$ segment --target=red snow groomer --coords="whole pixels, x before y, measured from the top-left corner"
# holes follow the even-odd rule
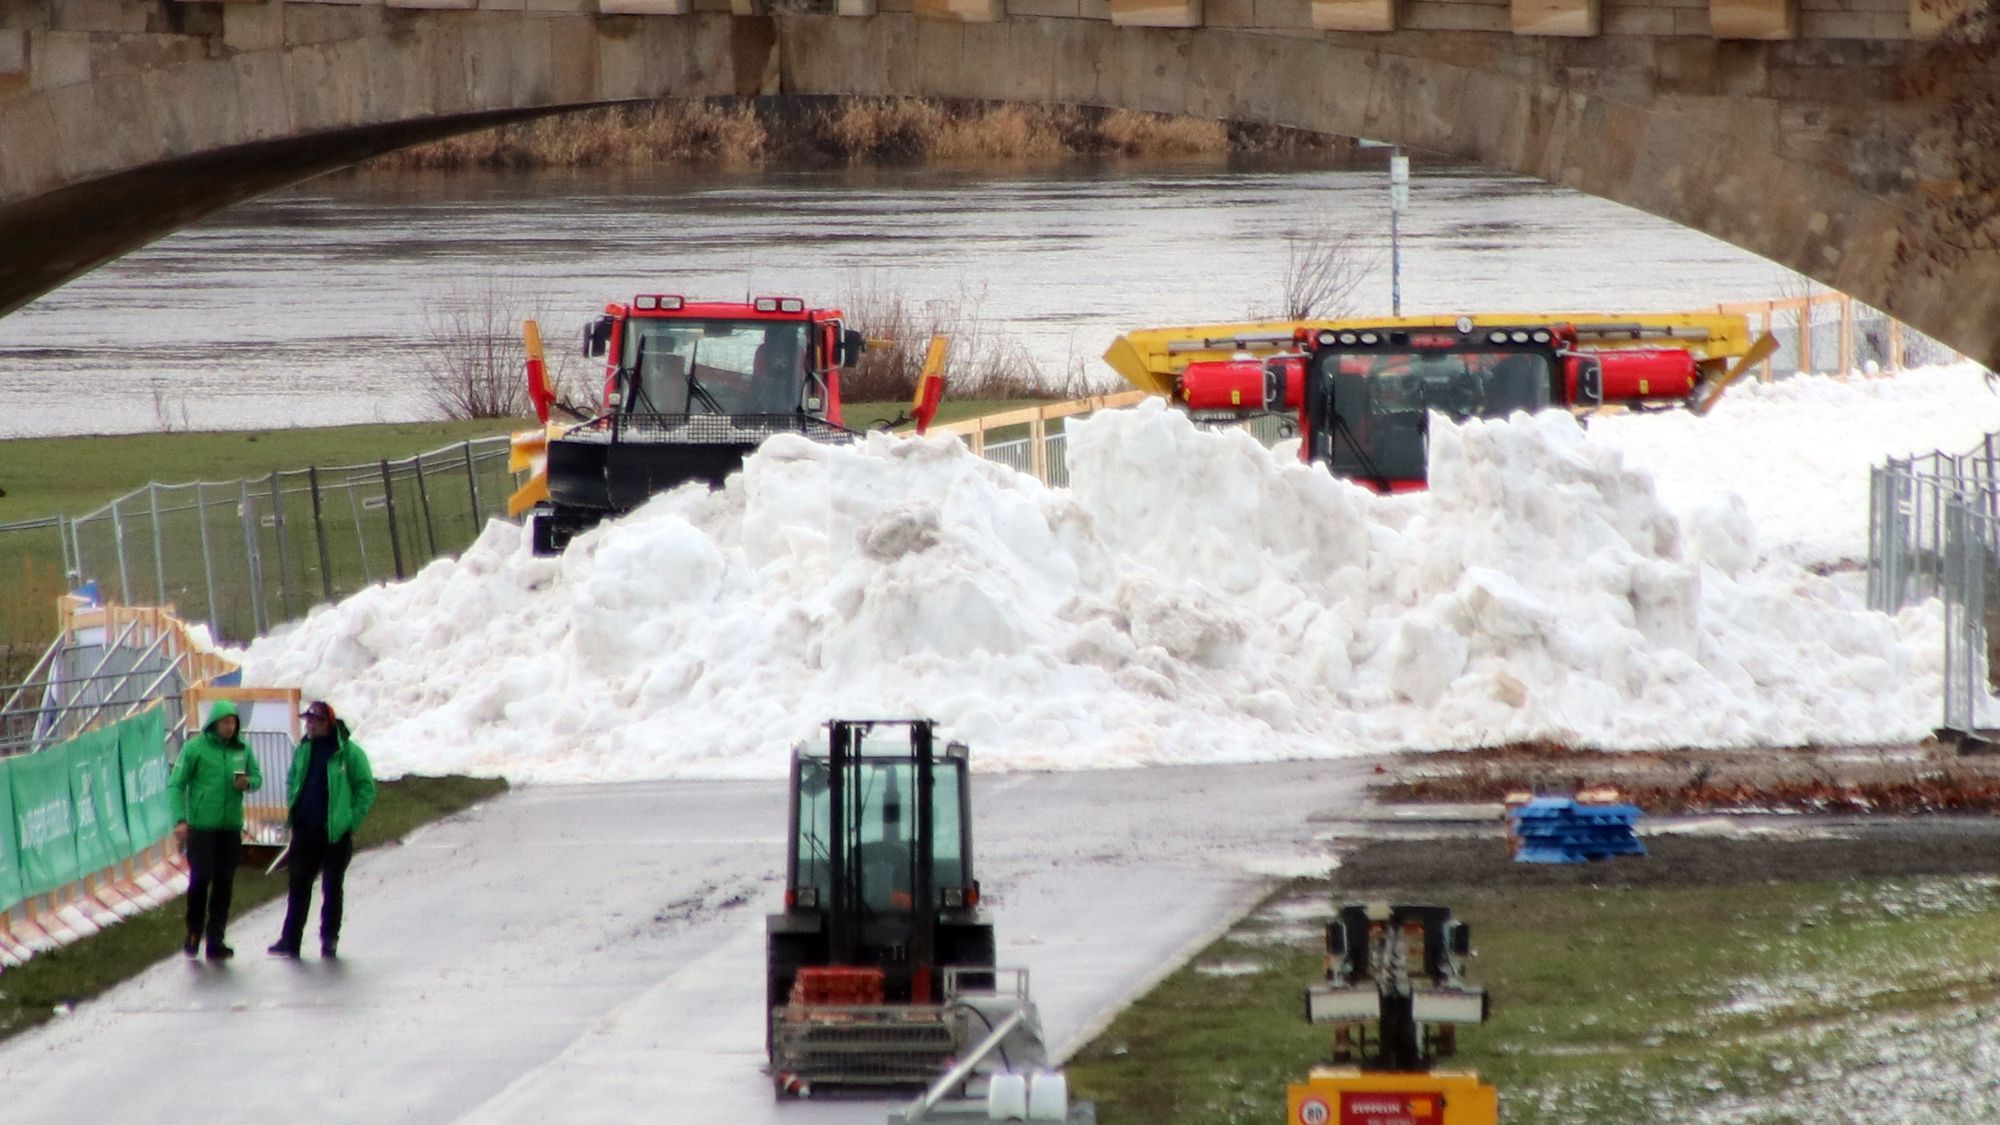
[[[654,495],[694,480],[720,486],[766,438],[793,433],[818,441],[843,442],[855,435],[842,421],[841,373],[856,364],[869,342],[836,309],[814,308],[795,297],[759,297],[747,302],[699,302],[669,294],[641,294],[626,302],[613,302],[583,330],[582,354],[605,363],[600,413],[572,425],[548,424],[553,398],[534,321],[526,325],[529,393],[544,429],[515,436],[511,468],[531,475],[509,500],[510,515],[529,515],[536,554],[558,554],[576,534],[642,505]],[[942,394],[943,341],[934,338],[911,412],[920,434],[926,429]]]
[[[1421,489],[1427,485],[1428,417],[1433,411],[1457,421],[1558,407],[1581,411],[1612,405],[1639,408],[1687,407],[1704,414],[1726,386],[1776,347],[1770,336],[1751,345],[1743,317],[1702,314],[1650,314],[1627,320],[1544,320],[1502,316],[1349,321],[1295,326],[1288,339],[1274,334],[1188,338],[1193,329],[1130,334],[1106,356],[1139,385],[1171,379],[1172,395],[1200,420],[1222,421],[1269,413],[1296,418],[1302,458],[1384,493]],[[1233,347],[1233,359],[1188,358],[1176,369],[1146,359],[1149,345],[1153,360]]]

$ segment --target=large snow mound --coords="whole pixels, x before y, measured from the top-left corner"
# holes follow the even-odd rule
[[[1797,377],[1765,385],[1751,383],[1734,386],[1709,415],[1698,417],[1687,411],[1597,417],[1589,423],[1593,437],[1625,451],[1628,463],[1654,471],[1662,499],[1682,513],[1734,492],[1746,501],[1765,552],[1817,567],[1857,565],[1867,559],[1869,470],[1889,458],[1942,450],[1958,454],[1978,444],[1987,433],[2000,431],[2000,395],[1977,364],[1908,370],[1894,377]]]
[[[683,488],[576,540],[561,559],[532,558],[520,528],[495,522],[459,561],[438,561],[404,584],[370,588],[249,649],[249,677],[333,700],[386,773],[462,771],[545,781],[781,776],[788,748],[830,717],[934,716],[988,768],[1079,768],[1347,755],[1545,739],[1610,748],[1871,743],[1924,737],[1940,707],[1940,624],[1934,607],[1893,618],[1864,611],[1832,584],[1785,561],[1762,560],[1742,501],[1715,501],[1682,522],[1658,499],[1650,478],[1561,413],[1460,426],[1432,418],[1433,490],[1386,499],[1267,450],[1246,434],[1204,432],[1156,401],[1070,427],[1071,489],[1057,490],[971,454],[954,438],[871,437],[849,448],[774,438],[723,489]]]

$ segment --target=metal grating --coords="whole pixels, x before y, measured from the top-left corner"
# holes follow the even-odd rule
[[[808,1078],[811,1082],[863,1086],[926,1085],[934,1079],[957,1049],[956,1039],[945,1009],[930,1007],[884,1007],[788,1007],[773,1010],[773,1063],[777,1072]]]
[[[801,414],[759,414],[747,415],[634,413],[605,415],[568,431],[563,440],[609,442],[664,442],[688,444],[755,444],[778,434],[797,434],[816,441],[841,442],[852,440],[854,432],[813,416]]]

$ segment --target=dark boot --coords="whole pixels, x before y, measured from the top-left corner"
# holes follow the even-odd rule
[[[300,958],[301,952],[298,946],[282,939],[276,943],[268,947],[267,952],[271,955],[295,960]]]
[[[210,961],[221,961],[234,957],[234,950],[221,942],[216,940],[211,940],[208,944],[206,955],[206,959]]]
[[[187,958],[194,958],[199,955],[202,941],[201,935],[197,933],[189,933],[183,945],[182,951]]]

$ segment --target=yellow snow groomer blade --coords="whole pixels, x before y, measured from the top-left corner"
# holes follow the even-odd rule
[[[509,471],[516,474],[527,472],[530,476],[508,497],[508,513],[510,517],[518,517],[549,497],[547,477],[547,446],[549,441],[568,427],[549,424],[540,429],[514,433],[510,441]]]
[[[1723,374],[1702,388],[1696,399],[1689,407],[1697,416],[1705,415],[1712,410],[1728,387],[1751,368],[1764,361],[1777,352],[1780,344],[1774,335],[1766,333]]]
[[[1713,312],[1615,314],[1598,312],[1512,312],[1453,315],[1261,321],[1142,329],[1116,338],[1104,354],[1105,361],[1131,384],[1148,393],[1172,397],[1180,374],[1192,362],[1228,360],[1243,352],[1258,357],[1296,350],[1299,330],[1455,330],[1468,321],[1472,329],[1568,324],[1576,327],[1581,345],[1594,350],[1663,347],[1687,348],[1702,363],[1719,367],[1747,354],[1753,346],[1747,317]]]

